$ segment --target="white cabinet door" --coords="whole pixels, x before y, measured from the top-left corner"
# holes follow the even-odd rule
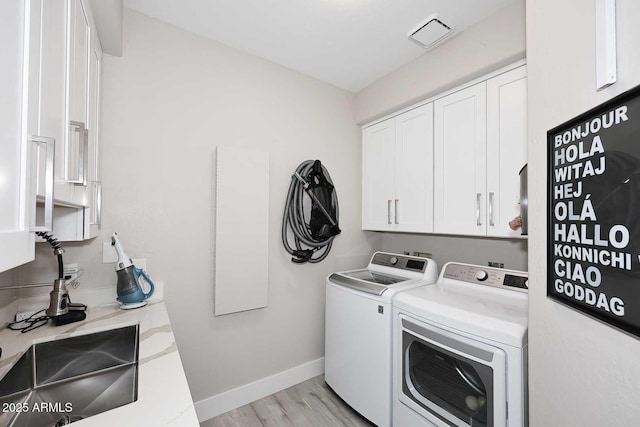
[[[434,104],[434,226],[434,232],[450,234],[485,235],[486,231],[485,203],[486,189],[486,83],[482,82],[437,100]]]
[[[32,2],[32,14],[36,9],[36,3],[41,12],[39,24],[32,27],[32,50],[37,38],[39,47],[31,56],[39,58],[39,64],[37,68],[32,67],[30,98],[38,101],[36,106],[33,102],[29,109],[30,117],[36,115],[37,127],[31,134],[54,138],[56,155],[54,171],[55,175],[54,196],[57,202],[69,203],[73,202],[73,186],[65,181],[65,143],[67,135],[66,101],[67,85],[66,77],[67,61],[67,0],[40,0]],[[42,180],[39,176],[38,183],[38,195],[43,197]]]
[[[98,231],[100,196],[100,186],[98,182],[98,117],[101,47],[88,5],[79,0],[31,0],[31,11],[29,105],[29,134],[55,139],[55,175],[54,196],[56,205],[53,214],[53,232],[59,241],[77,241],[95,237]],[[45,199],[44,188],[44,177],[46,152],[40,143],[34,161],[39,202]],[[39,203],[36,216],[40,224],[45,210]]]
[[[487,225],[487,236],[516,237],[520,236],[520,230],[514,231],[509,228],[508,222],[520,214],[519,197],[520,184],[519,171],[527,163],[527,105],[526,68],[523,66],[498,76],[487,81],[487,185],[488,199],[486,216],[488,220]]]
[[[91,40],[92,45],[90,57],[89,92],[88,141],[88,184],[85,188],[85,205],[88,212],[86,216],[88,219],[84,226],[84,238],[89,239],[97,236],[100,227],[101,219],[101,178],[99,166],[99,115],[102,51],[100,43],[95,29],[93,29],[93,36]]]
[[[395,177],[394,159],[395,155],[395,119],[389,119],[385,121],[364,129],[363,134],[363,172],[363,208],[362,229],[367,230],[391,230],[393,225],[392,206],[394,197]]]
[[[90,50],[90,38],[91,30],[88,16],[85,6],[81,0],[70,0],[69,7],[71,8],[70,13],[69,31],[70,35],[69,56],[69,120],[83,123],[87,128],[88,116],[87,100],[88,98],[88,82]]]
[[[73,202],[78,205],[87,206],[86,192],[88,165],[88,132],[87,128],[88,120],[89,68],[91,28],[88,13],[82,0],[69,0],[70,9],[68,27],[69,40],[68,45],[68,69],[67,73],[68,85],[67,111],[68,127],[65,149],[65,179],[74,184],[73,193]]]
[[[433,232],[433,104],[429,103],[402,114],[396,117],[396,143],[395,168],[396,172],[395,191],[395,197],[393,203],[393,220],[396,231],[411,232]]]
[[[30,148],[27,139],[27,108],[29,74],[27,48],[29,25],[29,15],[30,3],[22,1],[2,1],[0,5],[0,56],[3,60],[0,64],[0,189],[2,204],[0,211],[0,271],[4,271],[25,263],[34,259],[34,235],[30,231],[32,192],[30,182]]]

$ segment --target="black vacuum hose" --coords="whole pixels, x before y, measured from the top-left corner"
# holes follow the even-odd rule
[[[294,256],[290,259],[295,263],[317,263],[325,259],[329,253],[335,236],[340,232],[338,226],[339,212],[337,195],[330,176],[327,170],[319,161],[307,160],[299,165],[292,177],[286,200],[282,224],[282,242],[287,252]],[[305,181],[314,167],[315,163],[318,170],[321,165],[322,173],[332,189],[330,206],[319,207],[326,212],[331,212],[327,220],[334,223],[334,235],[319,237],[316,233],[312,233],[312,227],[305,215],[303,204],[303,197],[306,191],[305,186]],[[294,248],[289,242],[289,235],[288,230],[290,230],[294,241]]]

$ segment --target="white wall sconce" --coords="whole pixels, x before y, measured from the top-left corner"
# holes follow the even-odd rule
[[[617,79],[616,52],[616,16],[615,12],[616,0],[595,0],[595,12],[596,64],[596,86],[597,90],[601,90],[615,83]]]

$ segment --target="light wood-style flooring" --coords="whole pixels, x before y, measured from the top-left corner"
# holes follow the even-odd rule
[[[319,376],[274,394],[201,423],[200,427],[348,427],[376,427],[369,422],[352,409],[331,390],[324,381],[323,376]]]

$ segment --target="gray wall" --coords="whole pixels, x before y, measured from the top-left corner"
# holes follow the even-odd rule
[[[376,237],[368,239],[360,230],[360,130],[352,123],[353,95],[287,69],[180,30],[137,13],[127,11],[124,57],[105,60],[103,92],[103,153],[106,221],[104,231],[119,230],[131,253],[148,258],[150,272],[167,283],[166,300],[195,402],[324,356],[324,300],[325,276],[333,271],[360,266],[370,255]],[[213,317],[213,269],[212,228],[213,150],[219,143],[270,152],[269,308],[219,317]],[[330,171],[340,198],[341,228],[345,231],[338,237],[328,260],[314,265],[294,265],[280,243],[281,216],[292,172],[301,161],[320,158]],[[239,268],[250,268],[251,246]]]
[[[595,88],[595,66],[594,3],[581,0],[538,0],[527,2],[527,43],[529,114],[529,200],[530,212],[529,264],[530,280],[529,379],[531,425],[536,427],[559,426],[638,426],[640,418],[638,395],[640,383],[640,340],[550,300],[546,296],[546,217],[546,131],[640,83],[640,57],[638,53],[640,2],[629,0],[617,0],[617,21],[618,83],[598,93]]]

